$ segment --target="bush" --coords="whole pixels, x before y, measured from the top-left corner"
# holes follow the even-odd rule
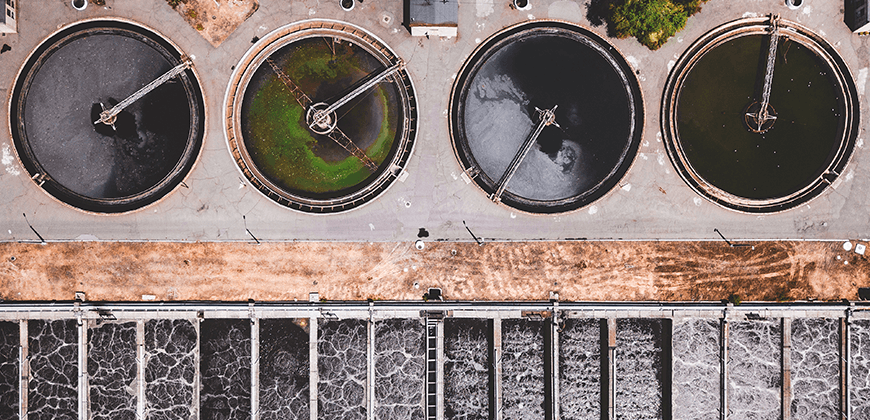
[[[653,50],[658,49],[671,37],[684,27],[688,16],[699,12],[702,0],[621,0],[610,4],[610,15],[608,20],[615,35],[619,38],[634,37],[644,45]]]

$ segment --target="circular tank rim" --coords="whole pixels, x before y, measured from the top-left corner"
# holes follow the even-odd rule
[[[417,127],[420,104],[416,101],[416,89],[406,66],[399,71],[399,83],[406,89],[399,89],[399,95],[408,105],[401,111],[406,122],[403,129],[405,133],[400,140],[394,155],[376,178],[358,190],[335,199],[319,200],[301,196],[287,192],[269,182],[252,163],[246,162],[247,154],[244,147],[233,148],[237,137],[241,138],[239,118],[242,102],[236,98],[243,98],[248,82],[261,63],[272,53],[287,45],[292,41],[332,31],[351,39],[381,62],[402,59],[399,55],[379,37],[358,25],[335,19],[306,19],[281,26],[265,35],[246,51],[231,74],[224,97],[222,115],[224,123],[223,131],[227,148],[236,168],[245,180],[269,201],[282,208],[310,215],[324,215],[349,212],[361,208],[374,201],[392,187],[405,171],[416,144]],[[376,49],[365,37],[374,41],[381,50]],[[254,175],[247,174],[245,170],[250,170]],[[337,200],[342,200],[335,204],[329,204]]]
[[[16,87],[23,71],[28,68],[31,60],[36,53],[42,50],[46,43],[65,31],[79,25],[101,22],[116,22],[140,28],[152,33],[175,50],[170,52],[182,57],[187,55],[178,45],[159,31],[143,23],[127,18],[111,16],[102,16],[81,19],[62,26],[43,37],[27,55],[19,67],[10,83],[10,87],[6,98],[7,110],[6,127],[8,135],[13,144],[13,151],[16,160],[21,167],[30,177],[34,176],[20,155],[13,132],[13,124],[11,120],[13,103],[16,102]],[[185,173],[180,177],[175,185],[165,191],[156,199],[137,206],[132,202],[135,207],[114,211],[98,211],[82,208],[71,204],[56,196],[38,184],[32,178],[30,184],[54,201],[64,206],[86,214],[104,216],[120,216],[135,213],[157,205],[176,192],[186,181],[194,170],[201,157],[208,128],[208,107],[200,76],[195,65],[187,69],[193,76],[192,80],[193,86],[199,93],[198,102],[202,110],[201,134],[194,151],[188,159],[187,170],[179,169]],[[179,171],[176,167],[156,185],[147,191],[159,189],[160,185],[164,183],[171,184],[168,180],[174,172]],[[180,162],[185,161],[182,155]],[[96,199],[90,199],[94,201],[101,201]]]
[[[748,214],[773,214],[780,213],[810,202],[821,195],[828,188],[834,186],[845,168],[851,160],[859,130],[860,116],[860,104],[851,71],[836,49],[820,36],[802,25],[782,18],[777,22],[787,33],[787,37],[808,48],[827,64],[831,70],[832,76],[843,98],[844,120],[838,126],[838,130],[842,130],[838,148],[822,173],[797,192],[782,197],[759,200],[736,196],[710,184],[696,173],[691,164],[682,152],[676,125],[676,115],[678,108],[678,99],[683,82],[696,63],[709,51],[725,42],[739,37],[766,33],[770,21],[769,17],[755,18],[742,18],[725,23],[711,30],[700,37],[682,54],[669,73],[662,98],[660,122],[667,153],[676,171],[689,187],[704,198],[725,209]]]
[[[464,74],[470,65],[475,65],[472,59],[484,52],[485,48],[499,42],[502,38],[510,36],[510,32],[520,30],[525,26],[552,24],[571,27],[597,43],[602,47],[613,53],[612,58],[622,69],[627,80],[631,86],[630,92],[638,97],[633,98],[635,130],[626,157],[626,162],[622,171],[618,167],[613,171],[618,174],[613,176],[613,185],[589,201],[576,207],[571,206],[551,207],[552,211],[533,211],[506,203],[503,199],[495,203],[510,210],[533,216],[568,215],[582,210],[609,197],[636,164],[641,142],[645,133],[645,117],[646,113],[643,89],[638,81],[634,70],[628,63],[619,49],[599,35],[577,23],[556,19],[546,19],[542,18],[520,22],[500,29],[475,47],[465,58],[451,88],[448,107],[448,119],[451,148],[463,174],[472,179],[477,191],[489,200],[489,192],[475,180],[475,176],[469,175],[469,170],[475,166],[466,160],[457,145],[454,133],[456,129],[454,121],[457,117],[457,105],[454,99],[468,74]],[[602,182],[598,188],[604,187]],[[503,197],[508,195],[507,190]]]

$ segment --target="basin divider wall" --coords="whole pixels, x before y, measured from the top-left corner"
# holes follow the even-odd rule
[[[615,383],[615,364],[616,334],[616,318],[608,318],[607,321],[608,344],[607,359],[607,412],[608,414],[607,418],[612,420],[616,419],[615,414],[615,398],[616,394]]]
[[[144,320],[136,320],[136,325],[137,379],[137,419],[145,419],[145,359],[145,343]]]
[[[726,420],[728,411],[727,396],[727,391],[728,387],[727,378],[728,350],[729,324],[726,311],[720,321],[720,405],[720,411],[719,416],[720,420]]]
[[[849,387],[851,386],[851,335],[850,328],[852,311],[851,308],[845,311],[845,317],[841,321],[841,325],[842,331],[841,335],[842,339],[841,355],[841,377],[844,377],[841,384],[841,391],[842,395],[841,402],[843,406],[840,419],[851,420],[851,395]]]
[[[318,318],[316,312],[313,312],[309,319],[309,400],[310,420],[317,420],[318,414],[318,384],[319,380],[318,361]]]
[[[445,329],[443,319],[437,323],[436,356],[436,375],[437,379],[436,392],[437,397],[436,398],[436,420],[444,420],[444,337]],[[425,396],[426,392],[423,393]]]
[[[29,381],[29,355],[28,324],[28,320],[21,320],[19,323],[19,340],[20,344],[19,357],[19,373],[20,377],[19,386],[19,419],[27,419],[28,403]]]
[[[662,390],[662,415],[664,420],[673,420],[673,324],[673,320],[668,318],[662,318],[662,360],[660,373],[661,377]]]
[[[203,316],[198,316],[193,324],[196,335],[196,339],[194,367],[195,371],[193,391],[193,403],[192,407],[194,411],[193,420],[200,420],[201,416],[200,404],[201,372],[201,321],[203,320]]]
[[[791,380],[791,318],[782,317],[782,327],[782,396],[781,400],[782,408],[782,420],[791,420],[791,401],[792,397]]]
[[[375,327],[373,317],[374,313],[370,304],[369,311],[369,316],[367,324],[367,376],[366,380],[367,384],[366,395],[366,415],[369,420],[376,420],[374,415],[375,397],[374,389],[375,385]]]
[[[83,320],[81,316],[81,312],[77,310],[78,346],[78,418],[81,420],[87,420],[89,407],[88,398],[89,394],[87,376],[87,325]]]
[[[499,313],[492,321],[493,353],[493,361],[494,365],[492,382],[493,396],[491,418],[495,420],[502,420],[502,337],[501,333],[502,321]]]
[[[559,326],[558,321],[559,317],[558,306],[558,302],[554,300],[552,315],[550,325],[550,341],[551,345],[550,360],[549,366],[550,370],[549,376],[550,380],[550,404],[552,412],[552,419],[559,419],[559,404],[560,400],[559,383],[559,374],[560,370],[559,359]]]
[[[259,420],[260,416],[259,401],[259,378],[260,340],[259,321],[252,308],[250,321],[251,323],[251,420]]]

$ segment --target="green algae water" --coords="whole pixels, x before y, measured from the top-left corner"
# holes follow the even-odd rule
[[[285,190],[310,197],[323,198],[339,196],[365,185],[367,180],[376,176],[361,160],[353,156],[329,138],[315,133],[309,129],[305,121],[305,111],[270,67],[264,63],[253,76],[246,91],[241,116],[245,145],[258,170],[273,183]],[[334,42],[333,38],[309,37],[292,43],[279,50],[270,57],[314,103],[323,102],[331,103],[363,82],[370,75],[381,71],[386,67],[360,47],[346,41]],[[398,93],[394,83],[383,81],[336,111],[338,127],[377,164],[383,169],[383,164],[394,153],[401,134],[398,129],[399,112]]]
[[[830,69],[818,56],[804,45],[784,37],[779,41],[770,98],[770,102],[777,114],[777,120],[769,131],[762,134],[749,131],[744,122],[745,108],[754,101],[760,101],[770,36],[750,35],[732,39],[715,47],[698,60],[685,79],[678,98],[677,125],[680,143],[690,164],[699,176],[718,188],[736,196],[760,200],[787,196],[801,190],[822,174],[831,163],[839,147],[844,105],[836,84],[828,73]]]

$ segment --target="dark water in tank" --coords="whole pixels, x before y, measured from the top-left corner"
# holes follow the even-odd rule
[[[20,330],[18,322],[0,321],[0,419],[17,419],[19,408],[19,386],[20,382],[19,371],[19,360]]]
[[[720,360],[720,321],[707,319],[687,319],[673,321],[672,355],[673,359],[672,390],[674,420],[720,420],[720,379],[721,375]]]
[[[146,420],[163,420],[190,419],[194,412],[193,390],[196,372],[197,333],[192,321],[182,319],[178,320],[150,320],[145,322],[145,356],[144,361]]]
[[[667,382],[664,377],[665,371],[669,365],[663,346],[670,331],[669,323],[661,319],[617,319],[616,346],[614,365],[616,393],[614,403],[616,416],[621,419],[660,419],[666,411],[663,392]]]
[[[504,319],[502,323],[502,411],[505,419],[545,419],[545,413],[550,411],[545,408],[545,353],[544,336],[545,322],[525,319]]]
[[[251,402],[251,322],[247,319],[206,319],[200,323],[201,342],[200,347],[200,378],[202,386],[200,392],[200,418],[204,420],[241,420],[250,418]]]
[[[424,324],[422,319],[387,319],[375,322],[375,352],[374,356],[375,370],[375,418],[382,420],[401,420],[424,419],[423,396],[425,384],[425,347]]]
[[[520,196],[536,200],[554,200],[577,196],[598,184],[620,165],[631,142],[630,133],[632,114],[628,99],[628,90],[616,67],[585,40],[562,34],[530,34],[502,47],[488,58],[468,84],[464,116],[464,130],[471,152],[481,168],[494,182],[498,182],[521,145],[532,132],[539,121],[536,108],[547,109],[557,106],[556,121],[561,128],[553,126],[546,127],[508,185],[507,190]]]
[[[493,372],[491,356],[492,344],[492,321],[483,319],[445,318],[444,324],[444,417],[449,420],[488,420],[490,416],[491,379]]]
[[[88,330],[88,363],[87,361],[90,409],[93,420],[136,420],[138,390],[137,377],[136,322],[104,323]]]
[[[30,320],[28,324],[30,368],[31,378],[29,384],[28,407],[28,419],[49,419],[70,420],[78,418],[78,328],[75,320]]]
[[[695,65],[684,81],[678,100],[677,124],[680,142],[691,165],[702,178],[719,188],[737,196],[754,199],[781,197],[796,192],[814,180],[831,161],[839,145],[838,125],[842,118],[841,102],[826,65],[806,47],[782,36],[778,44],[770,101],[778,117],[772,129],[764,134],[750,132],[744,125],[744,110],[752,101],[761,101],[762,81],[765,73],[769,36],[751,35],[730,40],[707,52]]]
[[[792,399],[790,406],[792,418],[798,419],[811,418],[820,420],[839,419],[840,411],[840,339],[838,319],[815,318],[801,318],[792,320],[791,329],[791,373]]]
[[[730,322],[729,333],[728,373],[728,404],[730,412],[729,418],[737,420],[775,420],[781,418],[782,360],[781,356],[782,336],[781,319]]]
[[[51,178],[76,193],[93,198],[119,198],[143,192],[160,182],[178,162],[185,148],[191,128],[189,103],[184,88],[177,78],[166,83],[131,105],[119,117],[116,131],[93,125],[95,109],[102,110],[99,103],[109,107],[122,100],[175,66],[151,46],[133,37],[130,32],[118,30],[113,33],[90,34],[76,38],[51,54],[37,71],[26,95],[23,115],[28,142],[37,159]]]
[[[564,420],[597,420],[601,418],[602,370],[601,319],[566,319],[559,334],[559,388],[560,418]]]
[[[361,420],[366,418],[367,342],[367,321],[358,319],[330,320],[319,319],[318,324],[318,419],[333,419]]]
[[[260,359],[259,364],[260,420],[306,420],[310,419],[309,394],[310,390],[309,347],[309,331],[296,319],[261,319],[260,324]]]

